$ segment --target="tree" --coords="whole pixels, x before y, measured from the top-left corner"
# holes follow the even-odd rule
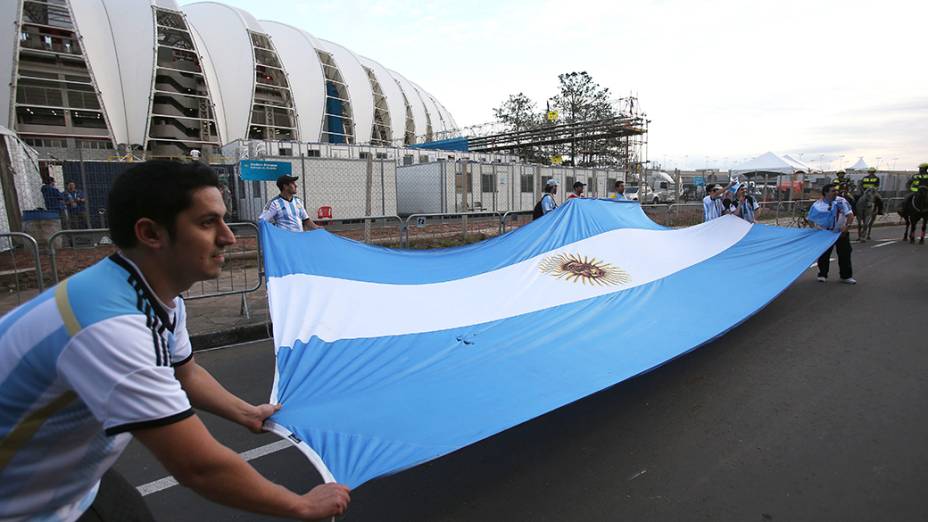
[[[571,123],[601,119],[610,117],[614,115],[614,110],[609,98],[610,94],[609,89],[599,86],[586,71],[559,74],[558,78],[560,83],[559,88],[559,93],[551,99],[553,107],[558,110],[560,119],[566,123]],[[595,143],[593,139],[580,141],[573,139],[570,145],[570,153],[572,165],[592,163],[594,157],[602,154],[607,147],[605,143]],[[582,148],[581,157],[577,158],[578,146]]]
[[[533,129],[539,127],[544,121],[544,115],[537,110],[535,102],[529,98],[522,92],[511,96],[498,107],[493,109],[496,120],[506,126],[509,132],[515,132]],[[519,149],[519,154],[524,160],[536,162],[544,160],[544,154],[536,147],[526,146]]]
[[[535,102],[521,92],[511,96],[498,107],[493,109],[494,115],[497,120],[507,126],[510,132],[527,130],[538,126],[543,118],[537,110]]]

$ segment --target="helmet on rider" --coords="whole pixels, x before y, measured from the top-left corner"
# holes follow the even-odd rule
[[[872,174],[877,172],[877,169],[874,167],[869,167],[867,170],[868,173]]]

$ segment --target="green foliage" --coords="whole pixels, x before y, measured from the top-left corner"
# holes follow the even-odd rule
[[[505,125],[510,132],[529,130],[547,125],[566,124],[599,120],[617,116],[609,88],[600,85],[585,71],[558,74],[558,92],[548,100],[545,107],[539,110],[536,104],[522,92],[511,95],[498,107],[493,109],[496,120]],[[566,156],[565,164],[580,166],[609,166],[626,164],[629,160],[627,147],[620,138],[592,140],[579,137],[565,144],[545,147],[525,147],[519,152],[526,160],[547,163],[555,156]],[[547,109],[558,111],[558,120],[554,122],[547,120]]]
[[[543,114],[538,111],[535,103],[522,92],[512,95],[498,107],[493,109],[494,115],[499,122],[507,126],[510,131],[519,131],[526,130],[537,127],[543,120]]]
[[[608,88],[601,87],[586,71],[565,73],[559,75],[559,92],[552,99],[552,107],[559,111],[563,120],[568,123],[606,118],[614,114],[609,98],[610,94]]]

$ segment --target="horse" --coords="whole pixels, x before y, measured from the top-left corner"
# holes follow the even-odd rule
[[[856,198],[855,203],[856,208],[855,213],[857,215],[858,241],[863,242],[870,239],[872,227],[875,221],[877,213],[876,208],[876,202],[877,194],[875,188],[867,188],[861,195]]]
[[[926,226],[928,223],[928,187],[924,186],[920,186],[917,192],[910,194],[904,198],[902,209],[897,212],[905,221],[906,226],[903,241],[909,240],[914,245],[916,228],[919,220],[922,220],[921,234],[919,244],[924,244],[925,240]]]

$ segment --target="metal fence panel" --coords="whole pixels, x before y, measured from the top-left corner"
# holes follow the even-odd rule
[[[36,240],[27,234],[16,232],[0,233],[0,241],[4,246],[0,250],[0,284],[4,290],[0,295],[0,315],[4,314],[40,293],[45,287],[43,272],[39,250]]]

